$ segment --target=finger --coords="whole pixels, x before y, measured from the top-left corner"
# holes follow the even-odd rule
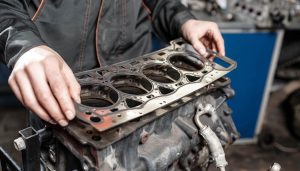
[[[75,116],[75,111],[73,102],[71,99],[71,97],[67,86],[59,68],[60,67],[46,67],[46,77],[47,77],[50,88],[55,98],[59,104],[61,109],[65,115],[67,119],[72,120]]]
[[[225,49],[224,40],[222,36],[220,31],[217,26],[216,26],[213,31],[212,36],[213,36],[214,44],[215,44],[218,51],[222,56],[225,56]]]
[[[55,124],[55,123],[49,116],[45,110],[41,107],[36,98],[30,82],[30,81],[25,73],[26,72],[20,71],[22,72],[17,72],[19,73],[15,75],[18,88],[20,89],[20,95],[22,95],[24,105],[34,112],[36,114],[42,119],[53,124]]]
[[[206,49],[202,42],[197,38],[199,37],[194,37],[191,39],[191,43],[194,48],[200,55],[205,56],[207,55]]]
[[[205,47],[207,49],[211,49],[212,47],[212,45],[211,47],[212,43],[210,39],[209,38],[208,39],[206,35],[204,38],[203,36],[200,40]]]
[[[31,66],[26,68],[28,75],[33,87],[34,92],[37,98],[37,100],[46,110],[54,120],[58,122],[61,126],[66,126],[68,123],[65,117],[62,113],[58,104],[56,100],[52,94],[51,90],[47,82],[46,76],[44,72],[44,69],[42,65],[38,63],[34,63],[36,64],[31,64]],[[40,72],[35,72],[38,71]]]
[[[80,85],[76,79],[72,71],[69,67],[65,65],[63,69],[63,73],[64,73],[63,75],[65,79],[67,85],[69,89],[70,94],[73,100],[75,100],[75,102],[80,103],[81,103],[80,94],[81,89]]]
[[[213,61],[215,57],[216,54],[214,53],[218,51],[217,50],[216,47],[214,43],[212,43],[211,46],[212,53],[209,54],[207,58],[211,61]]]
[[[215,57],[215,54],[213,53],[207,58],[211,61],[213,61]],[[213,52],[217,52],[217,49],[215,44],[213,42],[212,45],[212,50]]]
[[[15,80],[15,78],[12,74],[10,78],[9,77],[8,83],[15,95],[20,102],[24,105],[23,100],[23,98],[21,94],[20,90]]]
[[[216,51],[218,50],[215,43],[210,44],[212,45],[212,49],[214,52],[218,52]]]

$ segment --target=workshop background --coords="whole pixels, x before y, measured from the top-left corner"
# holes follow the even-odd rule
[[[295,171],[300,170],[300,154],[299,149],[300,127],[300,1],[294,0],[181,0],[186,5],[198,19],[216,21],[219,26],[225,39],[226,55],[238,62],[238,68],[229,74],[232,81],[232,86],[236,94],[229,102],[229,106],[233,109],[233,118],[241,137],[235,144],[227,149],[226,154],[229,163],[228,170],[233,171],[265,171],[275,162],[280,164],[284,171]],[[7,83],[7,79],[10,71],[4,65],[0,63],[0,145],[19,162],[20,160],[19,154],[13,147],[13,140],[19,136],[18,131],[26,127],[26,120],[27,112],[14,96]],[[160,49],[165,45],[153,37],[153,49]],[[210,171],[216,170],[211,166]]]

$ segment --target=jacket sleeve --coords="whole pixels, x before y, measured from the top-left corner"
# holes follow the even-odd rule
[[[45,43],[41,38],[39,34],[38,30],[32,21],[27,11],[27,5],[26,0],[0,0],[0,60],[6,64],[7,64],[9,68],[13,67],[19,57],[27,51],[35,46],[44,45]]]
[[[143,4],[144,6],[149,12],[151,16],[153,29],[155,33],[160,38],[165,41],[169,41],[173,39],[177,38],[181,36],[181,27],[187,20],[191,19],[195,19],[195,17],[189,12],[185,6],[183,6],[179,0],[143,0]]]

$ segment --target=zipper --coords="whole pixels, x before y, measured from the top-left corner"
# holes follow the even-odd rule
[[[98,39],[99,33],[99,29],[100,25],[99,27],[100,24],[99,24],[101,20],[102,10],[103,12],[104,1],[106,0],[102,0],[102,2],[101,2],[99,11],[97,20],[96,31],[96,41],[95,39],[96,47],[96,55],[99,66],[100,68],[102,64],[101,63],[101,57],[99,53],[100,53],[99,50],[98,44],[99,42],[99,37]]]
[[[81,33],[80,50],[78,65],[78,70],[81,71],[82,69],[83,61],[85,57],[85,56],[84,52],[86,48],[87,36],[88,26],[90,13],[91,1],[93,0],[86,0],[86,6],[83,25],[83,31]]]

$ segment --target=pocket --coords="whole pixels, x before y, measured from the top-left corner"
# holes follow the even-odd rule
[[[43,9],[44,10],[46,3],[46,1],[45,0],[41,0],[41,1],[36,11],[31,19],[34,23],[39,17],[42,13]]]

